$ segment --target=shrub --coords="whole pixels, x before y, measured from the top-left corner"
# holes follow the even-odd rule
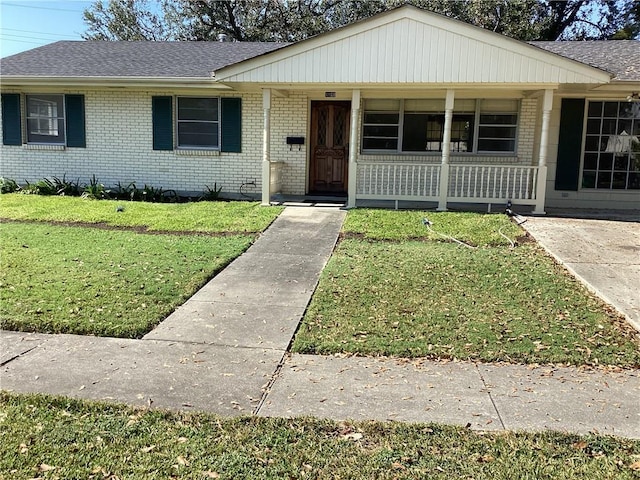
[[[109,198],[110,191],[106,189],[104,185],[98,181],[98,180],[94,174],[90,180],[90,183],[85,185],[82,195],[83,198],[94,199],[105,199]]]
[[[202,194],[199,199],[207,201],[215,201],[220,199],[220,194],[223,186],[218,187],[216,182],[213,187],[212,189],[207,185],[205,185],[206,190]]]
[[[20,188],[16,181],[12,179],[9,179],[4,177],[0,177],[0,193],[12,193],[20,190]]]

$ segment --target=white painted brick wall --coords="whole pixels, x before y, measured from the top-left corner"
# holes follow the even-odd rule
[[[222,94],[227,96],[242,97],[242,153],[179,151],[153,151],[152,146],[152,95],[174,95],[172,91],[142,91],[92,90],[72,91],[66,90],[60,93],[81,93],[85,95],[87,147],[55,150],[30,146],[1,146],[0,175],[14,179],[20,183],[54,176],[61,177],[66,174],[67,179],[78,179],[84,184],[94,175],[105,185],[114,186],[119,182],[126,184],[133,181],[140,187],[145,184],[182,191],[203,192],[206,186],[223,186],[223,192],[238,193],[240,185],[247,180],[257,180],[257,186],[245,188],[245,192],[259,192],[261,180],[262,133],[262,98],[260,93]]]

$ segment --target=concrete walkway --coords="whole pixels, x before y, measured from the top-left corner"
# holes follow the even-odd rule
[[[543,217],[529,217],[523,226],[553,257],[598,296],[621,312],[636,329],[640,331],[640,228],[640,213],[629,212],[624,215],[619,213],[618,220],[603,219],[593,215],[585,218]]]
[[[289,207],[248,250],[142,340],[1,332],[0,388],[21,392],[41,392],[165,408],[208,411],[223,415],[255,414],[265,416],[311,415],[339,420],[347,418],[452,423],[482,430],[522,429],[529,430],[550,429],[583,433],[595,431],[640,439],[640,375],[635,369],[610,372],[566,368],[521,366],[334,356],[289,355],[285,353],[338,236],[345,212],[334,208]]]

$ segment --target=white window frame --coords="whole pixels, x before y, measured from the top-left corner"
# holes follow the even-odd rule
[[[470,155],[513,156],[517,155],[519,134],[521,117],[521,103],[519,99],[517,109],[511,112],[488,110],[482,110],[482,99],[475,99],[475,108],[474,112],[464,110],[453,111],[453,115],[474,115],[474,122],[472,136],[471,149],[465,152],[451,152],[458,156]],[[422,155],[429,156],[440,155],[441,151],[430,150],[422,152],[402,150],[403,142],[405,114],[405,99],[399,99],[399,108],[397,111],[393,110],[382,111],[366,109],[366,98],[365,101],[365,108],[363,108],[361,151],[364,154],[411,155]],[[478,150],[478,145],[481,114],[498,115],[516,115],[516,124],[497,124],[498,127],[507,127],[511,128],[515,127],[514,149],[507,151],[500,151]],[[386,149],[364,149],[364,126],[370,124],[365,124],[364,117],[366,113],[398,113],[399,117],[398,126],[398,143],[396,150]],[[411,112],[414,113],[440,115],[444,116],[444,111]],[[493,124],[483,124],[483,126],[493,126]],[[499,140],[511,140],[511,138],[505,138]]]
[[[614,117],[605,117],[604,112],[604,104],[599,117],[589,117],[589,107],[591,103],[605,103],[614,102],[618,104],[618,112],[615,117],[616,121],[616,131],[619,129],[618,124],[621,118],[619,112],[619,105],[627,102],[626,99],[587,99],[585,103],[582,142],[582,147],[579,174],[579,190],[587,192],[602,192],[617,193],[628,192],[636,194],[640,191],[639,189],[629,188],[629,175],[636,172],[631,170],[631,149],[627,154],[627,163],[625,188],[613,188],[613,177],[616,172],[615,165],[616,158],[614,154],[610,171],[611,177],[608,188],[598,188],[598,176],[601,171],[606,172],[610,170],[599,169],[601,153],[613,153],[599,150],[596,152],[592,150],[587,151],[587,139],[588,135],[594,136],[596,135],[587,133],[588,123],[589,119],[599,118],[600,122],[600,127],[597,136],[602,142],[602,137],[612,135],[602,133],[603,124],[605,119],[611,119]],[[585,169],[589,172],[595,172],[594,187],[584,187],[585,157],[587,153],[597,153],[596,164],[596,169]],[[640,118],[631,118],[632,124],[640,123]],[[633,132],[628,133],[633,136]]]
[[[52,93],[37,93],[33,94],[29,93],[25,95],[25,125],[27,136],[27,144],[38,145],[66,145],[66,103],[64,94]],[[30,100],[41,102],[43,105],[48,103],[50,112],[48,114],[42,114],[38,113],[34,115],[31,114],[30,104]],[[57,110],[57,101],[53,101],[37,97],[59,97],[62,111],[61,114]],[[36,140],[32,140],[32,135],[37,135],[41,137],[51,136],[56,138],[56,140],[44,141],[42,139]],[[38,127],[36,131],[31,131],[30,124],[34,119],[37,123]],[[38,133],[42,131],[55,132],[55,134],[45,133]],[[54,103],[56,107],[56,112],[51,112]],[[61,133],[58,125],[61,120],[62,129]],[[41,125],[43,121],[46,128],[42,129]]]
[[[204,150],[221,151],[221,97],[217,96],[175,96],[175,126],[175,132],[176,149],[181,150]],[[180,144],[180,123],[200,123],[217,124],[217,145],[213,146],[199,145]],[[215,100],[217,103],[217,120],[180,120],[180,99],[200,99]]]

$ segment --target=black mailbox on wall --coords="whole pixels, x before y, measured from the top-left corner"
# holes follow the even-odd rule
[[[304,145],[305,141],[305,137],[301,136],[290,136],[286,137],[286,144],[290,146],[290,150],[292,150],[293,146],[296,145],[298,146],[298,150],[301,150],[302,145]]]
[[[304,145],[306,139],[302,136],[288,136],[286,139],[286,143],[289,145]]]

